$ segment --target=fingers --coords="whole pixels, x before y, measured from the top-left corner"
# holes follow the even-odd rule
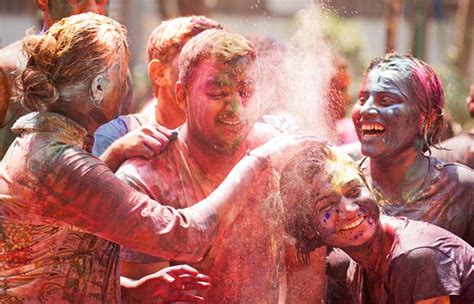
[[[159,124],[155,123],[146,124],[143,128],[144,133],[151,136],[155,137],[159,137],[164,135],[167,138],[171,140],[177,138],[178,132],[174,130],[170,130],[163,126]]]
[[[206,282],[182,282],[181,284],[173,287],[174,289],[181,290],[188,290],[186,291],[193,290],[207,290],[211,285],[210,283]]]
[[[209,277],[199,273],[199,271],[192,267],[188,265],[175,265],[177,266],[172,266],[165,268],[167,273],[175,277],[182,276],[180,275],[185,275],[198,276],[199,275],[208,279],[209,279]]]

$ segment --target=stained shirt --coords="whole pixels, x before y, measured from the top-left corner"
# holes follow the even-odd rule
[[[278,303],[280,288],[280,279],[284,272],[285,264],[282,224],[280,215],[281,209],[277,200],[262,191],[247,203],[230,227],[218,235],[210,250],[200,263],[189,263],[201,272],[211,277],[212,285],[206,293],[206,303]],[[127,181],[130,185],[153,198],[176,207],[190,206],[209,194],[217,186],[208,179],[190,154],[184,142],[179,138],[169,144],[166,150],[156,157],[149,160],[138,158],[128,160],[118,171],[117,175]],[[320,277],[312,277],[313,287],[323,286],[324,278],[324,261],[325,251],[321,251],[320,263],[321,273]],[[138,262],[143,262],[143,256],[138,253]],[[128,254],[129,261],[133,261],[132,255]],[[321,297],[316,303],[322,302],[322,290]],[[260,189],[256,184],[255,189]]]
[[[454,235],[436,226],[422,222],[398,219],[399,223],[395,231],[395,241],[384,263],[383,271],[375,274],[375,278],[369,282],[367,272],[356,261],[351,260],[347,276],[353,299],[356,304],[368,303],[397,304],[414,303],[418,301],[444,296],[451,296],[455,303],[474,303],[474,248]],[[375,284],[382,286],[380,294],[369,296],[370,292]]]
[[[35,303],[39,302],[58,303],[116,303],[120,300],[118,273],[118,244],[170,259],[182,259],[199,260],[208,249],[216,234],[217,216],[212,208],[198,204],[188,210],[178,210],[161,205],[123,183],[99,160],[82,149],[87,133],[81,126],[64,116],[53,113],[32,113],[20,118],[12,129],[20,134],[7,152],[0,169],[0,302],[17,303]]]
[[[442,147],[446,149],[433,149],[432,156],[442,161],[448,163],[452,163],[454,162],[462,164],[474,169],[474,130],[471,131],[460,134],[447,140],[440,143],[441,148]]]
[[[94,136],[94,143],[92,151],[92,154],[98,157],[104,153],[107,148],[114,142],[118,139],[129,133],[131,131],[150,122],[155,121],[151,115],[139,114],[130,114],[128,115],[123,115],[101,126],[95,131]]]
[[[386,214],[393,216],[403,216],[413,220],[417,220],[427,222],[443,228],[460,237],[471,245],[474,245],[474,171],[463,165],[451,163],[444,163],[434,158],[430,158],[430,167],[424,178],[419,185],[414,185],[418,188],[406,197],[404,201],[398,202],[389,202],[378,192],[375,183],[368,177],[368,182],[380,205]],[[366,177],[367,175],[366,161],[362,165],[362,169]]]

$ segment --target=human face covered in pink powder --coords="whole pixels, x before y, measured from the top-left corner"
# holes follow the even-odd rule
[[[257,118],[255,114],[250,111],[249,104],[254,92],[254,83],[249,77],[249,72],[251,68],[251,64],[247,58],[239,58],[230,62],[223,63],[216,60],[204,59],[199,63],[189,84],[187,100],[187,120],[189,133],[197,137],[208,146],[226,154],[234,152],[239,146],[241,142],[245,139]]]
[[[354,105],[352,116],[363,154],[372,158],[381,159],[395,156],[408,149],[421,149],[421,129],[423,117],[416,97],[411,88],[411,76],[409,72],[398,69],[389,69],[382,67],[376,67],[368,73],[363,82],[359,94],[359,101]],[[398,60],[394,64],[404,65],[404,61]]]
[[[343,162],[327,160],[324,169],[321,174],[316,175],[313,179],[312,186],[318,190],[314,198],[315,206],[313,220],[314,226],[318,232],[320,240],[326,244],[335,247],[344,248],[361,246],[371,241],[375,235],[376,230],[379,223],[379,210],[367,187],[360,176],[357,170],[352,166],[348,166]]]

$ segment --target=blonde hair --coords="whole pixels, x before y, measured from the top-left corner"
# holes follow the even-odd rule
[[[157,27],[155,29],[149,37],[147,50],[149,63],[152,59],[157,59],[163,63],[170,64],[175,56],[180,53],[181,50],[187,41],[198,34],[208,29],[223,29],[223,25],[214,20],[201,16],[189,16],[187,17],[181,17],[165,21],[164,21]]]
[[[88,87],[89,82],[96,76],[107,71],[116,64],[118,54],[128,54],[128,46],[125,27],[110,18],[92,13],[86,13],[65,18],[56,23],[43,35],[29,35],[23,39],[23,49],[28,58],[26,67],[17,80],[17,98],[26,109],[33,111],[44,111],[50,105],[60,101],[69,101],[75,97],[73,88]]]
[[[194,37],[186,44],[181,52],[179,60],[179,79],[186,87],[193,75],[196,66],[204,59],[218,60],[223,63],[226,63],[244,58],[247,58],[253,61],[255,60],[256,52],[252,43],[239,34],[231,33],[223,30],[211,29],[203,32]]]

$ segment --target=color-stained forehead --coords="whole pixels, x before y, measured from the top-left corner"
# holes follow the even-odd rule
[[[334,158],[327,158],[325,166],[325,171],[330,183],[334,189],[339,192],[341,191],[343,186],[353,181],[358,181],[359,183],[363,183],[358,166],[350,157],[332,148]]]
[[[413,84],[413,80],[411,76],[411,72],[405,70],[393,69],[387,69],[383,67],[374,67],[367,75],[361,88],[361,91],[386,92],[402,96],[406,99],[410,100],[414,97],[414,93],[412,88]]]

